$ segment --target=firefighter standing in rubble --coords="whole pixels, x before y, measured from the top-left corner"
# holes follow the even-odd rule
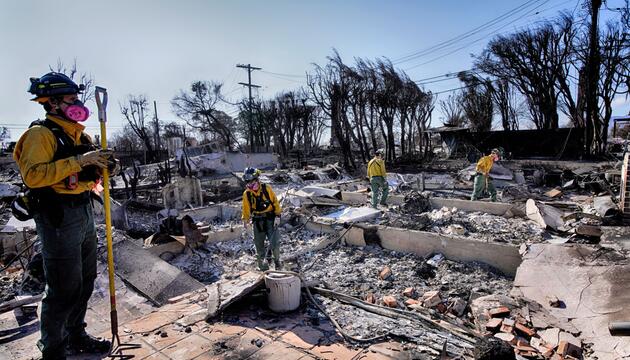
[[[386,201],[388,196],[389,188],[386,177],[387,177],[383,155],[384,151],[378,148],[375,152],[374,158],[369,161],[367,167],[367,175],[369,179],[371,187],[371,201],[372,207],[376,209],[378,204],[386,207]],[[380,196],[380,203],[379,200],[379,194]]]
[[[280,222],[281,208],[276,196],[271,187],[267,184],[261,183],[259,179],[260,174],[260,170],[249,167],[244,170],[243,180],[246,184],[246,188],[243,194],[242,205],[242,218],[244,227],[247,229],[250,224],[250,220],[253,227],[254,239],[257,255],[257,265],[261,271],[269,270],[269,266],[266,260],[265,245],[265,239],[268,239],[273,256],[275,269],[277,270],[281,269],[278,226]]]
[[[486,192],[491,196],[491,201],[495,202],[497,199],[497,192],[493,184],[489,174],[495,162],[500,160],[503,154],[503,150],[500,148],[496,148],[491,151],[490,155],[484,156],[477,162],[476,169],[476,174],[474,180],[473,192],[471,196],[471,200],[476,200],[482,197],[484,192]]]
[[[38,236],[42,244],[43,266],[46,280],[45,295],[42,301],[40,325],[41,337],[38,344],[44,359],[65,359],[68,350],[71,354],[84,353],[103,353],[109,351],[110,342],[87,334],[85,330],[85,317],[88,301],[92,293],[97,272],[97,239],[91,203],[92,191],[100,179],[100,169],[111,166],[114,161],[111,151],[98,150],[84,132],[85,126],[80,123],[89,117],[89,111],[77,97],[85,87],[78,85],[65,75],[52,72],[38,78],[31,78],[29,92],[35,96],[34,100],[43,106],[46,112],[46,118],[33,123],[17,142],[13,155],[28,191],[20,208],[35,219]],[[23,209],[28,203],[28,210]]]

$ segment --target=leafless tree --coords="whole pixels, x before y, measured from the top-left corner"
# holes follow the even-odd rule
[[[492,89],[489,80],[484,79],[477,75],[466,72],[462,72],[458,74],[460,80],[465,86],[461,93],[460,100],[464,115],[470,127],[474,131],[487,131],[491,130],[492,124],[493,110]]]
[[[531,117],[538,129],[554,129],[558,127],[558,104],[559,92],[557,88],[559,81],[563,81],[567,76],[564,70],[567,62],[569,62],[573,53],[572,41],[575,34],[572,28],[572,19],[565,17],[556,22],[546,22],[536,28],[532,28],[509,35],[500,35],[491,40],[481,55],[475,59],[475,67],[497,79],[505,79],[512,84],[526,97]]]
[[[313,72],[307,76],[307,83],[312,101],[331,119],[331,145],[338,145],[341,149],[343,156],[343,163],[346,168],[352,170],[356,168],[355,160],[352,153],[350,124],[348,120],[347,111],[350,104],[348,100],[350,89],[347,79],[347,65],[344,64],[338,52],[334,49],[333,56],[328,57],[328,62],[324,67],[316,64]]]
[[[131,128],[129,124],[125,124],[123,128],[116,132],[108,139],[111,147],[119,151],[130,151],[128,152],[140,151],[144,148],[144,144],[141,139],[137,136]]]
[[[444,125],[451,127],[461,127],[465,126],[465,119],[462,108],[460,100],[460,93],[454,93],[456,94],[450,93],[447,98],[439,101],[440,108],[444,117]]]
[[[487,83],[490,89],[495,111],[500,117],[501,125],[503,130],[519,130],[519,119],[522,114],[521,108],[522,102],[518,93],[510,82],[505,79],[497,79],[495,82],[490,81]]]
[[[148,119],[150,119],[149,112],[149,104],[145,95],[128,95],[125,103],[119,103],[120,112],[125,118],[129,127],[133,132],[142,142],[151,159],[153,155],[153,146],[152,141],[153,137],[150,128],[147,124]]]
[[[207,133],[218,138],[229,151],[239,144],[235,136],[236,124],[233,118],[221,111],[219,111],[217,107],[222,100],[221,92],[222,84],[217,82],[205,81],[196,81],[191,84],[190,90],[186,91],[182,90],[172,99],[171,103],[174,113],[185,121],[191,127],[203,133]]]

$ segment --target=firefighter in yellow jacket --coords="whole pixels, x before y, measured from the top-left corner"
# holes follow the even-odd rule
[[[260,173],[258,169],[249,167],[244,170],[243,180],[246,184],[246,188],[243,194],[242,205],[242,219],[245,229],[250,225],[250,219],[253,227],[254,239],[257,255],[257,265],[262,272],[269,269],[265,251],[265,239],[268,239],[272,251],[275,269],[281,270],[279,243],[279,235],[278,226],[280,222],[281,208],[276,196],[271,187],[267,184],[261,183],[259,179]]]
[[[493,202],[497,200],[497,193],[495,188],[489,175],[490,172],[494,163],[495,162],[500,160],[502,155],[502,148],[492,149],[491,154],[483,157],[477,162],[476,169],[476,174],[474,180],[473,192],[471,196],[471,200],[477,200],[483,196],[484,191],[489,194]]]
[[[85,317],[88,301],[92,293],[96,274],[97,239],[91,204],[91,191],[100,179],[100,169],[107,167],[113,158],[110,151],[97,150],[84,131],[85,127],[80,123],[89,117],[89,111],[77,97],[84,87],[78,85],[65,75],[52,72],[38,78],[32,78],[29,92],[36,96],[33,100],[44,106],[46,118],[33,123],[17,142],[13,155],[18,166],[27,190],[23,206],[18,206],[35,220],[38,236],[42,243],[42,254],[46,285],[42,306],[40,324],[41,338],[38,343],[44,359],[65,359],[68,351],[72,354],[103,353],[109,350],[110,342],[87,334],[85,330]]]
[[[367,175],[369,179],[371,187],[371,201],[372,207],[376,209],[379,202],[382,206],[386,206],[386,201],[388,196],[389,188],[386,177],[387,177],[383,155],[384,151],[380,149],[375,151],[374,158],[369,161],[367,167]]]

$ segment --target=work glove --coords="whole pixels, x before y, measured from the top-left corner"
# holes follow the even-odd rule
[[[113,152],[109,150],[94,150],[81,155],[77,155],[76,159],[81,167],[82,168],[92,165],[100,168],[104,168],[108,167],[108,159],[113,156]]]
[[[276,227],[277,228],[280,224],[280,218],[281,220],[280,216],[276,216],[274,220],[274,227]]]

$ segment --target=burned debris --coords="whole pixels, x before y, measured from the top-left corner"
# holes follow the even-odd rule
[[[477,359],[517,356],[527,358],[586,357],[596,353],[597,338],[582,338],[583,330],[558,311],[574,305],[565,293],[549,293],[534,300],[520,290],[523,267],[519,262],[541,246],[577,246],[614,247],[608,229],[622,218],[613,196],[621,185],[615,179],[602,176],[586,178],[584,172],[567,180],[568,173],[575,174],[576,170],[566,170],[555,181],[548,171],[542,174],[529,163],[503,169],[503,173],[524,175],[499,177],[499,195],[510,199],[509,203],[470,202],[456,195],[471,185],[471,179],[455,175],[457,171],[415,174],[388,174],[392,191],[387,208],[370,209],[368,185],[335,166],[305,170],[266,170],[262,174],[276,189],[284,212],[279,228],[284,271],[298,275],[303,289],[298,309],[280,316],[267,308],[264,274],[257,272],[253,234],[239,223],[241,184],[236,169],[228,169],[224,175],[213,174],[210,178],[184,178],[165,185],[149,166],[138,167],[136,197],[128,200],[126,191],[114,192],[120,227],[115,232],[116,275],[150,308],[195,298],[202,308],[182,315],[178,329],[183,332],[198,321],[236,326],[265,319],[278,319],[303,314],[314,329],[328,324],[317,346],[327,346],[342,341],[351,349],[370,349],[376,342],[391,341],[403,343],[406,353],[419,358],[441,356]],[[43,289],[42,266],[37,267],[37,237],[33,226],[10,220],[5,210],[6,225],[3,234],[2,308],[27,310],[28,303],[37,301]],[[456,254],[460,242],[473,242],[479,250],[493,255]],[[408,241],[401,238],[405,230],[427,240]],[[19,255],[9,249],[25,249],[20,240],[33,249]],[[212,350],[219,354],[231,351],[230,341],[223,348]],[[443,251],[433,245],[434,240],[448,243]],[[616,256],[627,263],[623,247]],[[542,176],[549,185],[535,185]],[[441,185],[433,179],[449,179]],[[162,330],[167,338],[174,330]],[[562,185],[575,180],[575,187]]]

